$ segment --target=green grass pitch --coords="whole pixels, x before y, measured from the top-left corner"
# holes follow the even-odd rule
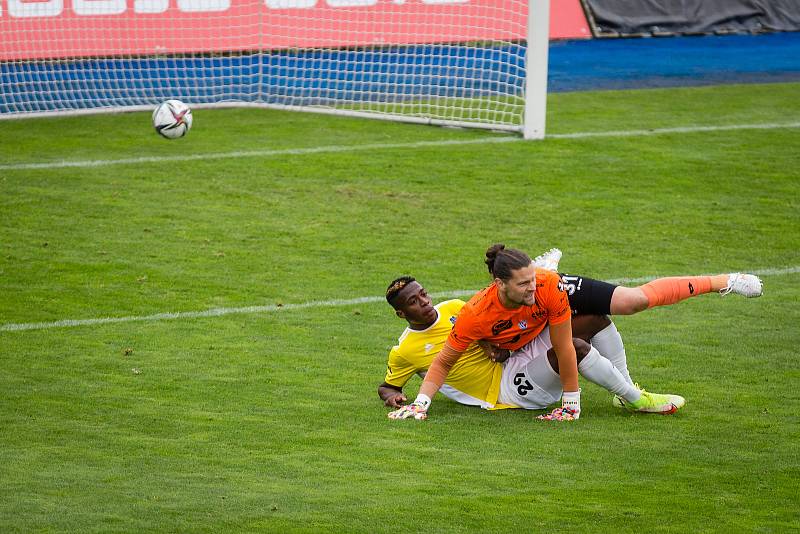
[[[493,143],[501,134],[252,109],[197,110],[194,130],[177,142],[158,138],[146,113],[0,121],[0,532],[181,532],[780,532],[798,530],[800,511],[800,128],[737,129]],[[376,394],[387,354],[405,325],[379,300],[337,305],[336,301],[381,296],[391,278],[412,273],[434,293],[481,288],[487,283],[482,252],[495,241],[536,253],[556,245],[564,251],[562,269],[607,280],[743,270],[762,272],[766,294],[758,300],[710,295],[618,320],[634,378],[650,389],[684,395],[688,405],[673,417],[635,416],[614,410],[605,391],[583,381],[583,417],[575,424],[542,423],[525,411],[484,412],[438,398],[428,422],[390,422]],[[549,134],[800,122],[800,83],[550,95]],[[159,319],[156,314],[273,305],[273,311]],[[75,167],[28,164],[133,159],[133,163]],[[142,320],[60,327],[58,321],[120,317]],[[348,146],[418,143],[425,146],[347,150]],[[199,155],[193,162],[134,159]],[[337,150],[291,153],[286,150],[334,146]],[[15,330],[8,325],[47,323],[38,329]]]

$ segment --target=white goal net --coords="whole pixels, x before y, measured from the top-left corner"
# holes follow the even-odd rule
[[[549,0],[531,0],[532,17],[527,0],[0,0],[0,118],[60,113],[78,113],[150,108],[164,99],[177,98],[193,106],[216,105],[256,105],[429,123],[480,127],[525,132],[528,138],[544,135]]]

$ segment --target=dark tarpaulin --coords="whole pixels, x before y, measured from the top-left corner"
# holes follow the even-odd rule
[[[681,34],[778,31],[800,31],[800,0],[583,0],[597,35]]]

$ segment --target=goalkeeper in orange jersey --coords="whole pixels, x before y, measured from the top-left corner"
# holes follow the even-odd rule
[[[575,318],[575,337],[590,341],[595,347],[576,339],[574,345],[579,372],[615,393],[615,404],[637,411],[672,413],[684,403],[682,397],[642,393],[632,382],[628,373],[624,349],[619,333],[605,314],[614,309],[623,311],[618,302],[631,302],[640,288],[625,288],[583,277],[571,277],[573,284],[562,284],[569,295],[569,302],[580,315]],[[452,367],[441,390],[443,394],[461,403],[489,408],[518,407],[540,409],[558,400],[561,393],[558,358],[549,345],[549,330],[545,330],[527,350],[517,351],[511,361],[503,365],[487,358],[479,344],[471,344]],[[447,301],[433,306],[423,287],[411,277],[402,277],[392,282],[387,291],[387,300],[395,308],[397,315],[407,320],[409,326],[390,353],[386,378],[377,391],[386,405],[397,408],[407,400],[401,389],[414,374],[424,375],[436,354],[441,350],[455,320],[464,303],[458,300]],[[551,269],[557,268],[560,252],[554,249],[535,260]],[[393,414],[397,417],[426,417],[426,410],[411,407]],[[554,418],[571,418],[570,410],[556,409]],[[613,359],[597,351],[598,346],[612,355]],[[641,403],[642,396],[655,402]],[[744,292],[741,288],[732,287],[732,292]],[[704,288],[703,280],[693,282]],[[732,275],[734,280],[743,278]],[[494,351],[495,356],[503,351]]]

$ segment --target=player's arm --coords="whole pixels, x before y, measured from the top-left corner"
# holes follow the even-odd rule
[[[577,384],[577,360],[574,346],[572,342],[570,325],[568,321],[550,325],[550,338],[558,360],[559,374],[562,384],[562,407],[553,409],[550,413],[538,416],[538,420],[571,421],[580,418],[580,390]]]
[[[420,364],[418,360],[414,358],[414,354],[408,354],[402,350],[399,346],[394,346],[390,352],[387,361],[387,368],[383,383],[378,386],[378,394],[385,406],[393,408],[399,408],[407,399],[403,392],[403,388],[410,378],[421,371],[425,371],[425,368],[419,368]]]
[[[559,277],[550,275],[547,289],[543,289],[542,296],[548,311],[548,320],[551,342],[558,361],[560,380],[562,384],[562,406],[561,411],[567,413],[569,418],[577,419],[580,414],[580,389],[578,383],[578,369],[576,352],[574,347],[571,323],[571,312],[564,286]]]
[[[550,336],[552,345],[558,360],[560,378],[564,392],[579,392],[578,380],[577,359],[572,337],[571,321],[569,320],[550,326]]]
[[[404,395],[401,387],[395,386],[385,382],[378,386],[378,394],[386,407],[400,408],[403,403],[407,401],[407,397]]]

